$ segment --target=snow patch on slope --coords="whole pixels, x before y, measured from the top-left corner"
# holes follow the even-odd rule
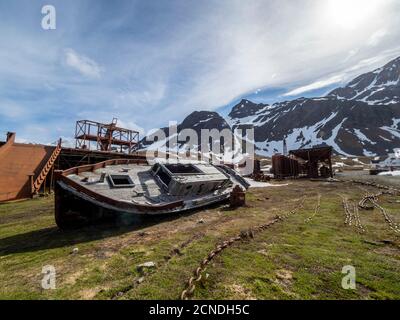
[[[343,151],[336,142],[337,135],[343,124],[348,119],[345,118],[333,129],[330,138],[325,139],[318,137],[321,127],[335,118],[338,112],[333,112],[330,116],[311,126],[293,129],[291,133],[287,135],[286,139],[287,145],[289,149],[295,149],[309,147],[316,145],[323,145],[323,144],[332,146],[337,152],[343,155],[350,156],[350,155]],[[283,146],[282,140],[268,140],[261,142],[256,142],[257,152],[266,156],[271,156],[275,153],[282,152]]]

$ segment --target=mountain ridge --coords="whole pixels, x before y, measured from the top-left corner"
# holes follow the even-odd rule
[[[289,149],[294,149],[319,145],[331,145],[338,154],[353,156],[378,156],[386,154],[396,147],[400,146],[400,56],[382,67],[358,76],[343,87],[336,88],[323,97],[303,98],[269,104],[255,103],[247,99],[243,99],[233,107],[225,119],[216,112],[202,111],[196,111],[187,116],[178,127],[178,132],[184,128],[194,128],[198,133],[202,129],[218,129],[229,128],[233,129],[241,125],[253,125],[255,132],[255,139],[256,153],[267,156],[282,151],[282,140],[286,138]]]

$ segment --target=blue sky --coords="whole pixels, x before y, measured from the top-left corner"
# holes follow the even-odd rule
[[[305,96],[321,95],[333,87],[341,85],[356,75],[380,66],[400,54],[399,36],[400,32],[400,2],[393,0],[285,0],[208,0],[108,1],[104,0],[66,1],[11,0],[0,2],[0,134],[4,137],[5,131],[16,131],[19,141],[50,143],[60,137],[72,139],[75,121],[83,118],[107,122],[117,117],[121,125],[145,131],[167,125],[170,120],[180,121],[191,112],[197,110],[226,110],[241,98],[270,103]],[[50,3],[56,8],[57,30],[42,30],[41,25],[41,7]]]

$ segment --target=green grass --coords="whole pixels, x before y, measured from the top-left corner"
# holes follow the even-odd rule
[[[0,205],[0,299],[178,299],[193,271],[216,244],[249,228],[271,220],[278,214],[286,213],[298,206],[300,197],[307,195],[305,206],[295,214],[264,231],[256,234],[254,238],[237,242],[215,257],[204,273],[203,280],[196,287],[194,299],[400,299],[400,285],[398,278],[400,271],[400,237],[388,229],[379,211],[360,211],[361,221],[367,229],[366,234],[359,234],[355,228],[344,225],[344,215],[339,194],[344,194],[352,201],[358,201],[363,193],[358,187],[350,184],[338,184],[301,181],[292,181],[289,186],[251,190],[247,195],[247,206],[236,210],[218,207],[140,226],[100,226],[62,232],[55,227],[53,216],[53,197],[41,198],[22,202]],[[49,264],[55,266],[57,273],[56,291],[41,289],[42,267]],[[345,290],[341,287],[342,269],[346,264],[356,267],[357,290]],[[395,221],[400,222],[398,197],[386,196],[380,199],[381,205],[387,209]],[[155,262],[157,267],[143,274],[139,273],[136,266],[147,261]],[[318,192],[322,195],[321,209],[310,222],[304,221],[313,214]],[[80,250],[75,254],[70,253],[76,246]]]

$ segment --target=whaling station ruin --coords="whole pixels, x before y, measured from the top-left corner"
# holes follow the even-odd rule
[[[254,161],[254,170],[247,178],[243,177],[236,171],[232,163],[214,164],[207,162],[185,160],[173,162],[155,158],[149,160],[139,150],[139,132],[119,127],[115,118],[108,124],[87,120],[76,121],[75,134],[75,148],[64,147],[60,138],[56,145],[48,145],[16,143],[16,133],[7,133],[6,141],[0,143],[0,203],[30,198],[55,192],[55,218],[58,226],[62,228],[84,224],[123,213],[134,217],[147,215],[168,214],[196,209],[218,203],[227,202],[232,206],[242,206],[245,202],[245,194],[250,185],[249,178],[258,181],[267,181],[271,179],[306,178],[326,178],[333,177],[332,162],[332,147],[327,146],[287,151],[286,141],[283,141],[283,154],[277,154],[272,157],[272,167],[266,172],[261,168],[260,161],[254,157],[249,161]]]

